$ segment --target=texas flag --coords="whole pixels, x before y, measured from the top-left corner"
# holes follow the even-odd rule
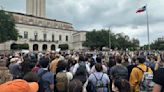
[[[145,11],[146,10],[146,6],[141,7],[143,8],[139,8],[136,12],[136,13],[140,13]]]

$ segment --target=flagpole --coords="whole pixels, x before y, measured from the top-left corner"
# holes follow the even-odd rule
[[[147,31],[148,43],[148,50],[150,50],[150,40],[149,27],[149,21],[148,10],[147,3],[146,5],[146,11],[147,23]]]

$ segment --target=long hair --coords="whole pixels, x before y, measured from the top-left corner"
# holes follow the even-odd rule
[[[124,79],[118,78],[119,79],[115,79],[114,82],[114,86],[118,88],[119,92],[131,92],[131,90],[130,85],[128,81]]]
[[[82,92],[83,90],[83,85],[81,81],[76,79],[72,80],[69,84],[69,91],[67,92]]]

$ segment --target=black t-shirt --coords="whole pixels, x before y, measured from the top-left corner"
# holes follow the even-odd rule
[[[128,73],[128,80],[129,80],[131,72],[132,72],[133,68],[137,66],[138,65],[129,65],[128,67],[127,65]]]
[[[164,68],[160,68],[154,72],[153,81],[157,84],[161,85],[162,87],[161,92],[164,92]]]
[[[114,78],[122,78],[128,80],[128,69],[122,65],[117,65],[113,66],[110,70],[110,75]]]

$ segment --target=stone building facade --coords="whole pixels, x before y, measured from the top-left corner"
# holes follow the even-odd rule
[[[83,42],[86,41],[86,31],[76,31],[78,32],[74,32],[73,35],[73,43],[72,44],[74,49],[78,50],[81,49],[85,49],[85,47],[83,47]]]
[[[17,41],[9,41],[5,43],[0,45],[0,50],[10,50],[13,43],[14,44],[28,44],[30,52],[31,51],[46,51],[55,50],[60,47],[61,44],[66,44],[68,45],[68,49],[75,49],[75,50],[79,49],[83,49],[82,43],[85,39],[85,33],[87,32],[79,31],[75,30],[72,25],[71,23],[55,20],[50,19],[36,16],[19,13],[11,12],[8,13],[12,13],[16,23],[16,28],[18,31],[20,37],[19,38]]]
[[[19,35],[19,39],[16,41],[10,41],[0,44],[0,50],[11,50],[14,46],[16,44],[24,44],[28,45],[28,49],[31,51],[45,51],[56,50],[57,48],[61,48],[61,45],[66,45],[68,49],[75,49],[75,50],[79,49],[83,49],[82,42],[86,41],[85,40],[85,36],[86,32],[78,31],[74,29],[72,24],[67,22],[50,19],[45,17],[46,11],[46,0],[26,0],[26,14],[15,12],[10,12],[6,11],[7,13],[11,13],[13,16],[15,20],[16,25],[16,29],[18,30]]]

